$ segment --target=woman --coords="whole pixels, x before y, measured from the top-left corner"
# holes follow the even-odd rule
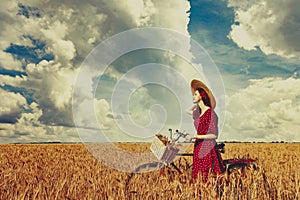
[[[195,139],[193,155],[193,160],[192,177],[197,178],[199,174],[201,174],[204,182],[206,182],[208,177],[209,173],[216,174],[222,174],[225,170],[224,164],[219,151],[215,140],[217,139],[218,135],[218,118],[214,110],[216,103],[215,99],[211,92],[205,84],[198,80],[191,80],[191,89],[192,91],[194,104],[191,109],[189,113],[193,115],[194,121],[194,125],[196,129],[197,133],[193,136],[189,136],[188,140],[189,139]]]

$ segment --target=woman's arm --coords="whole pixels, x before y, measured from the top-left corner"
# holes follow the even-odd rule
[[[187,140],[198,139],[217,139],[217,136],[215,134],[209,133],[211,134],[201,135],[187,136],[186,138]]]
[[[193,104],[191,107],[186,110],[187,115],[188,114],[193,115],[193,111],[197,106],[197,104]]]
[[[217,139],[217,136],[216,135],[211,133],[208,133],[204,135],[194,135],[193,138],[196,139]]]

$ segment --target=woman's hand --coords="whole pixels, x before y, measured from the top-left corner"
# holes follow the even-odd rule
[[[190,141],[196,137],[190,136],[192,135],[188,135],[184,138],[188,141]]]
[[[197,134],[193,136],[191,136],[193,140],[194,139],[204,139],[204,137],[206,136]]]
[[[193,115],[193,111],[197,106],[197,104],[193,104],[191,107],[186,110],[187,115],[188,114]]]

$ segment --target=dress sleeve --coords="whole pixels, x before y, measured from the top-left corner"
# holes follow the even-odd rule
[[[211,112],[211,117],[209,126],[208,131],[209,129],[208,133],[215,134],[217,137],[218,135],[218,117],[214,111]]]
[[[201,110],[200,112],[200,109],[198,105],[196,108],[196,109],[193,110],[193,118],[194,120],[199,118]]]

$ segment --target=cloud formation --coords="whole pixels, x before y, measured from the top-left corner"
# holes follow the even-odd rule
[[[164,1],[154,0],[102,1],[51,1],[45,0],[41,1],[31,0],[23,4],[13,1],[5,1],[1,3],[0,14],[0,35],[1,39],[0,46],[0,67],[8,71],[12,70],[26,74],[21,76],[12,76],[2,73],[0,83],[1,87],[6,88],[1,94],[5,98],[10,98],[9,102],[2,102],[0,115],[4,122],[11,122],[13,124],[1,123],[1,136],[8,135],[12,141],[27,141],[36,137],[44,139],[63,140],[69,139],[57,132],[65,132],[71,140],[76,139],[76,130],[69,127],[74,126],[72,115],[72,90],[80,65],[83,60],[97,44],[115,34],[133,28],[147,26],[154,26],[174,29],[182,33],[187,34],[188,15],[189,5],[188,1],[181,1],[175,2],[171,0]],[[17,90],[34,91],[30,99],[21,93],[16,93],[7,87]],[[109,107],[99,111],[98,115],[109,116]],[[104,99],[98,99],[96,104],[107,105]],[[108,117],[104,127],[112,126]],[[91,93],[93,88],[93,82],[89,79]],[[25,113],[23,107],[27,109]]]
[[[233,8],[235,13],[235,24],[232,25],[232,29],[229,36],[238,46],[247,50],[254,50],[258,47],[267,55],[274,54],[286,57],[295,57],[300,58],[300,36],[299,31],[300,25],[299,21],[300,17],[300,2],[297,0],[280,1],[266,0],[257,0],[253,1],[243,0],[228,0],[228,6]]]
[[[295,86],[300,84],[300,79],[292,77],[287,79],[276,77],[268,77],[270,78],[256,79],[251,80],[249,86],[239,91],[227,98],[227,108],[225,128],[222,137],[227,140],[258,141],[299,141],[300,139],[299,129],[300,107],[300,89]]]
[[[17,93],[9,92],[6,91],[2,89],[0,89],[0,100],[1,98],[0,105],[0,123],[15,123],[17,120],[21,115],[23,111],[22,108],[24,109],[26,105],[27,105],[26,100],[23,96]]]

